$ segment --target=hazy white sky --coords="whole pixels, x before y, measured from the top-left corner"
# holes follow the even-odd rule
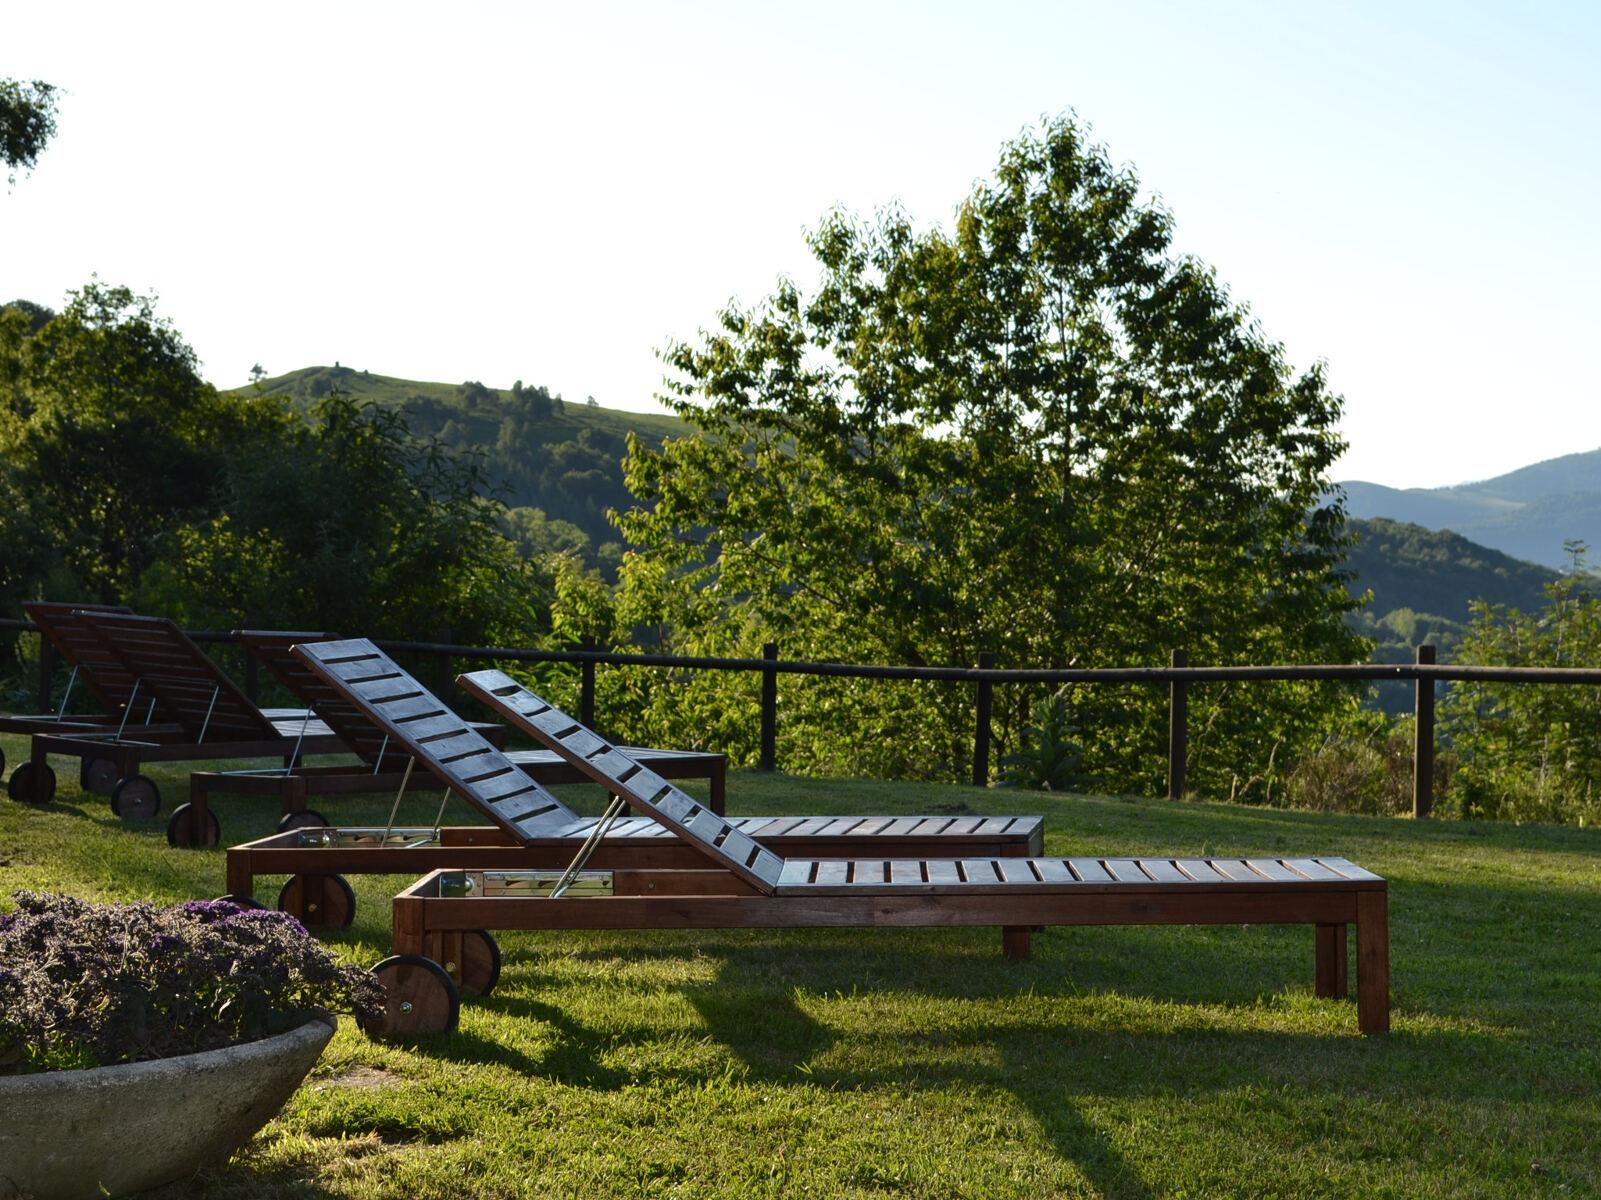
[[[801,235],[835,204],[863,213],[897,200],[922,222],[944,222],[1009,137],[1041,116],[1071,110],[1176,213],[1180,247],[1209,261],[1299,366],[1324,358],[1345,401],[1349,452],[1335,474],[1403,486],[1459,483],[1601,443],[1601,388],[1591,370],[1601,271],[1601,8],[1587,4],[1181,2],[680,4],[27,4],[4,0],[0,77],[41,78],[63,87],[58,134],[34,173],[0,196],[0,295],[55,305],[92,275],[155,293],[219,386],[242,384],[256,361],[273,373],[334,360],[385,374],[507,387],[515,379],[619,408],[650,409],[662,375],[655,350],[708,324],[728,298],[760,299],[780,274],[812,278]]]

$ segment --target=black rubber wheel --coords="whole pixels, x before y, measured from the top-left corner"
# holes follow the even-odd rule
[[[461,962],[459,966],[459,988],[463,995],[481,997],[490,995],[498,981],[501,968],[501,954],[496,941],[487,930],[469,930],[462,933]],[[455,964],[446,963],[444,968],[455,977]]]
[[[3,775],[6,762],[6,757],[3,748],[0,748],[0,775]]]
[[[56,789],[56,778],[54,770],[46,763],[36,770],[35,765],[30,761],[18,765],[12,774],[7,786],[10,798],[16,802],[37,806],[48,804],[53,799]]]
[[[143,775],[135,775],[119,781],[111,790],[110,805],[113,812],[125,820],[154,818],[159,812],[161,805],[160,791],[154,781]]]
[[[284,814],[277,826],[277,832],[283,833],[299,829],[307,828],[326,827],[330,824],[323,815],[314,810],[304,809]]]
[[[438,964],[422,955],[402,954],[383,959],[372,970],[385,990],[384,1012],[380,1018],[359,1023],[364,1031],[373,1038],[411,1034],[455,1031],[459,1022],[460,992],[452,977]]]
[[[80,760],[80,785],[86,790],[103,795],[109,795],[121,777],[121,769],[116,761],[105,758],[87,758]]]
[[[344,877],[337,874],[322,874],[306,873],[293,876],[284,885],[279,894],[277,908],[297,918],[308,930],[348,928],[352,924],[356,910],[356,899],[352,887]]]
[[[170,846],[181,847],[216,846],[221,840],[220,821],[214,810],[207,808],[205,825],[197,825],[194,806],[187,802],[174,809],[167,826],[167,839]]]
[[[253,896],[248,895],[226,894],[216,898],[220,901],[232,903],[243,909],[264,910],[265,906]]]

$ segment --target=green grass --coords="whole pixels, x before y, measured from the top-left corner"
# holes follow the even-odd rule
[[[729,785],[735,811],[1043,811],[1052,854],[1342,854],[1391,879],[1394,1032],[1387,1038],[1358,1037],[1353,1003],[1312,997],[1312,934],[1307,928],[1095,928],[1046,931],[1027,964],[1002,960],[997,933],[985,930],[502,933],[505,969],[494,996],[465,1005],[459,1033],[382,1046],[346,1025],[286,1110],[230,1165],[166,1195],[408,1197],[724,1196],[1501,1197],[1601,1195],[1601,834],[1593,830],[1380,820],[1213,805],[738,776]],[[169,850],[160,823],[125,827],[63,771],[59,802],[43,812],[0,801],[0,877],[5,885],[174,901],[223,891],[222,852]],[[370,964],[387,951],[387,901],[402,879],[355,879],[360,906],[354,929],[332,941],[353,960]],[[218,803],[229,841],[268,833],[274,817],[265,804]],[[335,820],[383,821],[387,799],[329,802]],[[184,791],[180,770],[153,771],[170,800]],[[438,793],[415,800],[411,820],[429,820]]]

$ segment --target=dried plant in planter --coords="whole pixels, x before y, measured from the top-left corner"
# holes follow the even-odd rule
[[[368,971],[341,964],[290,915],[217,901],[191,902],[166,908],[147,903],[99,905],[60,895],[16,892],[16,911],[0,916],[0,1075],[92,1067],[193,1053],[271,1036],[330,1012],[346,1012],[366,1020],[382,1011],[382,990]]]

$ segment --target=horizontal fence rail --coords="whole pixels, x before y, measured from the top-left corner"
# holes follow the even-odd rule
[[[1601,668],[1493,667],[1436,663],[1433,645],[1418,646],[1415,663],[1190,666],[1184,650],[1172,650],[1169,667],[994,669],[992,653],[981,653],[976,667],[898,666],[780,660],[776,643],[765,644],[762,658],[626,653],[588,648],[564,651],[475,646],[443,641],[382,641],[376,643],[386,651],[436,657],[441,687],[453,677],[453,659],[534,664],[571,664],[580,666],[580,718],[595,725],[595,668],[600,665],[761,673],[760,769],[776,770],[777,679],[779,675],[964,683],[975,685],[973,784],[989,785],[993,688],[999,684],[1165,684],[1169,687],[1168,796],[1176,799],[1185,795],[1189,685],[1257,681],[1409,682],[1415,687],[1414,816],[1427,817],[1432,812],[1435,736],[1434,705],[1436,682],[1486,682],[1601,686]],[[39,712],[50,712],[55,653],[47,640],[41,639],[38,685]],[[239,644],[231,631],[186,631],[198,644]],[[255,660],[245,656],[245,691],[256,700],[259,683]],[[0,630],[38,632],[28,620],[0,619]]]

